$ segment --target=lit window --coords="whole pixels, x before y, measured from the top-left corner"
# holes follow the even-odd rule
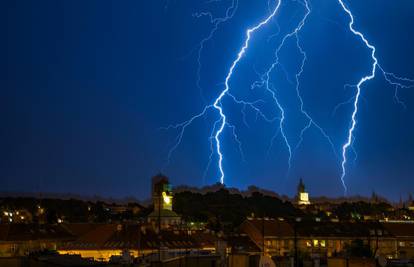
[[[321,240],[320,243],[321,248],[322,247],[326,247],[326,241],[325,240]]]
[[[311,241],[307,240],[309,241],[306,241],[306,245],[307,247],[311,247],[312,246]]]
[[[319,240],[313,240],[313,246],[315,247],[319,247]]]

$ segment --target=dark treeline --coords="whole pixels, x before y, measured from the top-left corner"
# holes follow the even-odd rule
[[[42,221],[48,223],[56,223],[60,219],[66,222],[95,222],[99,223],[115,221],[122,221],[138,219],[142,218],[143,215],[148,213],[148,209],[137,203],[133,202],[123,205],[130,208],[120,212],[114,212],[113,208],[121,205],[114,203],[108,203],[101,201],[94,202],[75,199],[35,198],[31,197],[4,197],[0,199],[0,207],[3,211],[26,210],[32,214],[33,222]],[[137,212],[134,212],[134,207],[138,207]]]
[[[303,215],[301,211],[297,209],[289,202],[280,200],[279,198],[264,195],[258,192],[251,193],[251,196],[245,197],[239,194],[231,194],[227,189],[221,189],[215,192],[209,192],[205,194],[197,193],[186,191],[175,194],[173,205],[175,211],[188,221],[196,221],[207,222],[212,229],[219,230],[226,226],[235,227],[239,225],[249,216],[264,217],[262,216],[275,218],[280,217],[290,217]]]
[[[405,217],[414,217],[413,211],[405,207],[396,208],[385,202],[379,200],[336,203],[325,202],[313,204],[306,207],[299,208],[287,200],[257,192],[253,192],[249,195],[244,195],[228,191],[227,189],[223,188],[218,190],[204,193],[187,191],[175,192],[173,200],[173,210],[182,217],[185,222],[205,222],[209,228],[215,230],[231,230],[240,225],[247,217],[292,218],[298,217],[307,218],[313,218],[317,217],[323,220],[337,219],[342,220],[364,220],[366,216],[370,216],[373,220],[386,218],[393,219],[399,219]],[[49,223],[56,223],[59,219],[65,222],[98,222],[145,221],[147,216],[152,210],[151,206],[145,207],[136,202],[124,204],[109,203],[101,201],[89,201],[73,199],[36,198],[30,197],[2,197],[0,201],[0,207],[2,211],[9,211],[25,209],[33,215],[33,222],[41,221]],[[40,214],[39,209],[43,209],[43,214]]]
[[[393,217],[397,211],[389,203],[381,202],[373,202],[375,203],[359,201],[357,202],[344,202],[337,206],[333,209],[333,213],[340,219],[357,219],[355,220],[363,219],[362,216],[386,216]],[[404,210],[406,209],[401,209]]]

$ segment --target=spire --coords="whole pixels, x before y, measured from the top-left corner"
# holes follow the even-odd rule
[[[303,180],[301,177],[297,188],[298,194],[301,193],[305,192],[305,186],[303,182]]]
[[[309,199],[309,195],[305,190],[305,186],[302,178],[300,178],[299,183],[297,189],[298,193],[297,191],[298,204],[301,205],[309,205],[310,203]]]

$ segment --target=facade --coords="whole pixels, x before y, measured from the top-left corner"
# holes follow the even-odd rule
[[[397,244],[399,240],[387,227],[382,224],[373,222],[352,222],[308,221],[291,221],[272,219],[249,219],[242,224],[241,229],[244,232],[267,254],[271,256],[291,256],[296,251],[302,254],[314,257],[325,258],[344,254],[346,247],[350,245],[354,240],[361,240],[365,245],[369,246],[376,256],[382,256],[388,258],[394,258],[398,256]]]
[[[397,258],[402,259],[414,259],[414,221],[408,222],[396,222],[387,222],[383,223],[384,227],[395,237],[397,241],[395,245],[396,253]]]
[[[75,240],[61,244],[57,249],[60,254],[79,255],[83,258],[92,258],[98,261],[108,261],[112,258],[121,256],[128,255],[132,258],[138,258],[149,261],[172,258],[177,256],[191,254],[191,253],[208,255],[215,251],[216,245],[218,239],[212,234],[203,231],[163,230],[159,233],[149,225],[129,224],[74,224],[65,226],[71,231],[79,233],[79,235]]]
[[[58,225],[22,224],[0,224],[0,257],[7,257],[26,256],[32,253],[45,250],[56,250],[59,245],[73,239],[75,237],[67,231],[62,226]]]

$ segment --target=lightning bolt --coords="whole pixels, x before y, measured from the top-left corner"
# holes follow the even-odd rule
[[[398,98],[398,94],[397,90],[400,88],[410,88],[414,87],[414,80],[398,76],[393,73],[386,72],[379,64],[378,60],[376,56],[376,49],[366,38],[364,34],[354,28],[354,17],[352,13],[342,0],[338,0],[339,4],[349,17],[350,21],[348,25],[350,31],[355,35],[360,38],[365,45],[371,52],[372,63],[371,72],[367,75],[362,77],[356,85],[356,93],[353,99],[353,109],[351,117],[351,122],[349,127],[346,141],[342,147],[342,157],[341,168],[342,170],[340,178],[344,189],[344,194],[346,195],[348,190],[344,179],[346,175],[347,153],[348,149],[353,149],[352,145],[354,141],[354,131],[356,127],[357,121],[356,117],[358,112],[358,107],[359,101],[361,94],[361,88],[366,82],[375,78],[377,68],[382,74],[387,82],[391,85],[395,86],[395,97],[398,103],[404,103]]]
[[[246,31],[246,38],[244,44],[240,50],[236,58],[233,62],[225,79],[225,87],[224,89],[215,101],[213,105],[219,112],[221,119],[221,124],[220,128],[216,132],[215,137],[217,153],[219,157],[218,166],[219,164],[220,177],[220,181],[223,185],[225,176],[222,164],[223,160],[223,155],[221,149],[220,137],[223,131],[226,124],[226,117],[223,111],[221,103],[223,97],[227,94],[230,89],[229,82],[237,65],[240,61],[248,48],[252,33],[259,29],[264,25],[268,23],[276,14],[279,9],[282,0],[279,0],[276,6],[270,15],[266,19],[262,21],[254,27],[250,28]]]
[[[210,109],[215,109],[219,115],[219,119],[214,122],[212,133],[209,138],[211,151],[212,151],[213,151],[212,140],[214,140],[215,146],[215,151],[218,156],[218,167],[220,174],[219,180],[224,185],[225,173],[223,167],[223,155],[220,138],[226,126],[230,127],[234,138],[239,146],[239,150],[243,159],[244,157],[241,148],[241,143],[236,133],[235,126],[231,124],[229,124],[225,113],[222,106],[222,101],[226,95],[231,98],[235,103],[243,105],[242,113],[246,109],[244,108],[249,107],[268,122],[272,122],[278,118],[269,118],[255,105],[261,101],[248,102],[236,99],[230,92],[229,82],[232,76],[234,71],[248,49],[252,34],[268,23],[276,14],[281,4],[281,0],[279,0],[270,14],[263,20],[256,25],[246,30],[246,37],[242,47],[239,51],[235,60],[233,61],[225,78],[224,88],[215,100],[212,105],[208,105],[199,113],[195,115],[188,120],[178,124],[162,128],[163,130],[175,129],[179,131],[174,143],[168,154],[168,159],[167,164],[169,164],[172,153],[176,150],[180,143],[187,127],[193,123],[197,119],[206,115]],[[217,29],[219,24],[229,19],[232,16],[228,15],[224,18],[216,21],[212,19],[211,13],[203,13],[196,16],[209,16],[214,25],[213,29],[208,36],[201,41],[198,56],[199,68],[201,68],[201,63],[200,58],[204,43],[211,39]],[[205,175],[210,165],[212,159],[213,153],[211,152],[209,158],[208,164],[203,176]],[[234,10],[235,8],[226,10],[229,15],[230,10]],[[237,1],[233,1],[234,6],[237,6]]]
[[[333,143],[331,139],[323,129],[304,108],[304,102],[299,89],[300,85],[299,79],[304,70],[305,63],[307,59],[306,54],[299,42],[299,33],[302,29],[311,11],[308,1],[304,0],[303,2],[297,1],[299,3],[303,5],[306,11],[305,14],[297,26],[297,27],[283,37],[281,42],[275,52],[275,60],[261,78],[261,80],[253,83],[252,88],[259,87],[264,87],[271,95],[276,105],[280,111],[281,117],[278,130],[272,138],[270,146],[271,147],[276,137],[280,133],[288,151],[288,168],[287,175],[290,171],[293,154],[299,147],[303,141],[304,133],[313,126],[325,137],[331,146],[334,153],[336,156],[336,151]],[[297,48],[302,56],[302,60],[299,71],[295,76],[295,89],[299,103],[300,111],[307,121],[307,122],[300,132],[299,140],[293,149],[286,134],[284,127],[285,119],[285,111],[277,97],[276,91],[270,82],[271,74],[279,65],[287,77],[288,77],[284,68],[279,59],[279,54],[281,50],[285,45],[286,41],[290,38],[295,38]]]
[[[208,17],[210,23],[212,27],[209,33],[199,42],[197,52],[197,60],[196,85],[200,92],[200,96],[204,99],[203,93],[203,89],[201,85],[201,73],[202,65],[201,61],[202,53],[207,42],[211,40],[214,36],[217,30],[219,29],[220,25],[226,22],[232,18],[236,12],[238,7],[238,0],[232,0],[230,6],[226,9],[224,17],[215,17],[211,12],[207,12],[193,13],[193,17],[197,18]],[[219,0],[214,0],[213,1],[209,1],[206,3],[219,2]]]
[[[244,124],[249,127],[246,117],[247,108],[256,113],[256,118],[261,117],[265,122],[272,123],[279,119],[278,129],[272,138],[269,150],[277,136],[281,135],[288,152],[288,175],[291,168],[291,162],[295,153],[303,142],[306,131],[312,127],[316,128],[331,146],[333,153],[337,156],[335,147],[330,137],[326,132],[315,120],[305,108],[305,104],[300,91],[300,79],[303,73],[307,59],[307,55],[300,42],[299,34],[304,26],[311,11],[308,0],[292,0],[304,6],[305,13],[296,28],[284,35],[274,53],[275,58],[268,69],[261,75],[259,75],[260,79],[251,85],[251,89],[262,88],[270,95],[272,100],[279,112],[280,116],[269,117],[261,110],[260,105],[266,101],[262,99],[254,101],[246,101],[238,99],[230,92],[230,81],[236,68],[248,49],[253,34],[274,18],[280,8],[282,0],[277,0],[275,6],[267,17],[254,26],[246,30],[244,42],[231,65],[225,77],[223,89],[210,105],[205,105],[201,112],[181,123],[162,128],[166,130],[173,129],[178,131],[175,141],[168,154],[168,164],[173,153],[180,144],[186,129],[196,120],[212,112],[219,116],[214,121],[209,137],[210,151],[208,163],[203,174],[204,179],[210,167],[214,154],[218,156],[219,181],[224,185],[225,173],[223,167],[224,156],[222,149],[221,137],[226,128],[230,129],[233,137],[237,144],[240,155],[244,159],[241,141],[237,134],[236,126],[230,123],[223,108],[222,101],[226,97],[241,107],[241,112]],[[361,40],[371,52],[372,65],[370,73],[364,76],[354,85],[344,85],[356,90],[356,94],[345,102],[338,104],[333,112],[333,116],[337,109],[343,105],[352,104],[353,108],[345,142],[342,147],[340,180],[346,194],[348,189],[345,181],[348,149],[352,151],[357,156],[354,146],[354,133],[357,123],[358,108],[361,97],[361,88],[367,82],[375,78],[376,71],[380,71],[386,82],[395,87],[394,99],[405,108],[404,102],[398,96],[398,89],[414,88],[414,80],[402,77],[390,72],[386,72],[380,65],[376,56],[376,48],[365,38],[364,34],[354,28],[354,16],[343,0],[338,0],[339,4],[350,19],[348,26],[350,31]],[[286,111],[278,98],[278,92],[271,80],[271,75],[278,67],[283,71],[287,81],[294,86],[299,105],[299,110],[306,121],[299,133],[297,142],[293,147],[285,131]],[[193,15],[198,18],[208,16],[213,27],[207,36],[201,40],[198,47],[197,62],[197,86],[201,94],[202,90],[200,83],[201,79],[201,55],[206,43],[213,38],[220,25],[233,17],[238,6],[238,0],[232,0],[231,4],[226,10],[224,17],[216,18],[209,12],[197,13]],[[296,47],[302,57],[301,62],[294,81],[290,80],[288,73],[279,59],[279,55],[287,40],[291,38],[295,40]],[[281,29],[277,23],[278,35]],[[272,39],[276,35],[271,35],[268,40]]]

